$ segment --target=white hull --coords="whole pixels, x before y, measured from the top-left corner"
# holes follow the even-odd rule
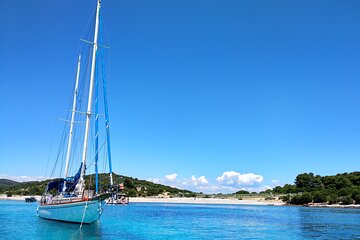
[[[94,222],[99,219],[103,210],[104,202],[97,199],[86,201],[61,204],[45,205],[38,205],[38,216],[42,218],[61,221],[79,223],[83,222],[89,224]]]

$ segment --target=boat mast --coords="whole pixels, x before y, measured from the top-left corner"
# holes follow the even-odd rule
[[[110,135],[109,116],[108,112],[107,93],[107,87],[104,70],[104,66],[102,66],[102,70],[103,88],[103,92],[105,115],[105,125],[106,131],[107,147],[108,159],[109,165],[110,185],[113,185],[112,164],[111,156],[110,139]],[[102,22],[100,17],[100,40],[102,44]],[[103,60],[103,51],[101,48],[101,54]]]
[[[88,103],[86,115],[86,123],[84,140],[84,144],[82,158],[82,166],[78,189],[79,192],[82,193],[84,189],[84,178],[86,166],[86,161],[88,142],[89,133],[90,127],[91,109],[92,107],[93,89],[95,73],[96,55],[98,47],[98,39],[99,19],[100,7],[101,5],[100,0],[97,0],[96,19],[95,24],[94,39],[93,43],[92,62],[91,66],[90,83],[88,101]]]
[[[98,163],[99,149],[98,144],[99,140],[98,125],[99,120],[98,107],[98,82],[98,69],[96,69],[96,75],[97,77],[95,77],[95,104],[94,102],[95,108],[95,113],[94,111],[95,117],[95,159],[95,193],[98,194]],[[101,42],[101,31],[100,33],[100,44]],[[101,22],[100,24],[100,30],[101,28]]]
[[[72,142],[73,136],[73,132],[74,120],[76,108],[77,99],[78,89],[79,75],[80,71],[81,55],[79,55],[78,60],[77,70],[75,86],[73,102],[71,118],[70,127],[70,131],[69,135],[67,152],[66,157],[65,173],[64,174],[65,178],[69,177],[68,176],[68,172],[70,156]],[[63,185],[66,186],[66,184]]]

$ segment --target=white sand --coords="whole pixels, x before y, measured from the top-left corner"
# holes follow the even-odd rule
[[[145,198],[141,197],[130,198],[130,202],[141,203],[173,203],[196,204],[222,204],[245,205],[261,205],[280,206],[287,205],[280,200],[264,200],[264,198],[249,198],[242,200],[233,199],[205,198],[170,198],[148,197]],[[352,205],[345,205],[335,204],[331,205],[327,204],[320,204],[322,203],[317,204],[313,203],[314,204],[309,204],[309,207],[319,207],[342,208],[360,208],[360,205],[350,204]],[[39,202],[42,196],[23,196],[15,195],[11,197],[8,197],[4,194],[0,194],[0,200],[12,200],[25,201],[25,198],[31,197],[35,197]]]
[[[155,203],[174,203],[197,204],[232,204],[255,205],[284,205],[283,201],[269,201],[261,200],[261,198],[254,198],[242,200],[232,199],[221,199],[215,198],[217,199],[209,198],[166,198],[148,197],[144,198],[140,197],[130,198],[130,202]],[[0,200],[12,200],[25,201],[25,198],[31,197],[35,197],[39,201],[42,196],[19,196],[15,195],[11,197],[7,197],[4,193],[4,195],[0,195]]]
[[[285,205],[283,201],[274,200],[266,201],[260,198],[256,198],[240,200],[234,199],[202,198],[165,198],[147,197],[145,198],[138,197],[134,198],[130,198],[130,202],[154,203],[175,203],[196,204],[229,204],[250,205],[274,205],[276,206]]]
[[[8,197],[4,194],[1,195],[0,193],[0,200],[12,200],[25,201],[25,198],[34,197],[38,200],[36,201],[40,201],[41,197],[42,196],[23,196],[15,195],[11,197]]]

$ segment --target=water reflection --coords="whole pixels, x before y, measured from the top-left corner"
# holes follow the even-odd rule
[[[86,239],[101,239],[101,227],[98,222],[89,225],[84,223],[80,229],[80,224],[74,223],[69,223],[61,222],[39,218],[36,218],[37,222],[35,223],[37,234],[35,235],[44,235],[41,233],[51,233],[51,237],[46,239],[81,239],[79,240]]]

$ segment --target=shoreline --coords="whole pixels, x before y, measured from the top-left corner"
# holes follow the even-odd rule
[[[130,203],[168,203],[191,204],[218,204],[241,205],[265,205],[278,206],[287,205],[283,202],[278,200],[268,200],[270,201],[261,200],[261,198],[253,198],[241,200],[235,199],[231,199],[209,198],[163,198],[155,197],[145,197],[147,198],[139,197],[130,197],[129,199]],[[25,201],[25,198],[34,197],[39,201],[42,197],[37,195],[33,196],[17,196],[17,195],[9,197],[5,195],[0,195],[0,200],[6,200]]]
[[[41,197],[40,195],[25,195],[23,196],[17,195],[10,197],[5,196],[7,195],[0,195],[0,200],[10,200],[21,201],[25,201],[25,198],[35,197],[37,201],[40,201]]]
[[[266,201],[259,198],[246,199],[242,200],[234,199],[207,198],[167,198],[145,197],[147,198],[139,197],[133,197],[128,201],[138,203],[168,203],[191,204],[211,204],[234,205],[258,205],[267,206],[265,205],[274,206],[280,206],[287,205],[283,202],[278,200],[272,200]]]
[[[250,198],[241,200],[235,199],[206,198],[170,198],[148,197],[130,197],[129,202],[132,203],[158,203],[181,204],[199,204],[207,205],[205,204],[222,205],[243,205],[266,206],[301,206],[305,207],[326,208],[355,208],[360,209],[360,205],[356,205],[354,204],[348,205],[332,204],[332,205],[320,203],[312,203],[308,205],[288,205],[280,200],[265,200],[262,198]],[[42,197],[37,195],[33,196],[16,196],[8,197],[5,195],[0,195],[0,201],[3,200],[25,201],[25,198],[31,197],[35,197],[39,202]]]

